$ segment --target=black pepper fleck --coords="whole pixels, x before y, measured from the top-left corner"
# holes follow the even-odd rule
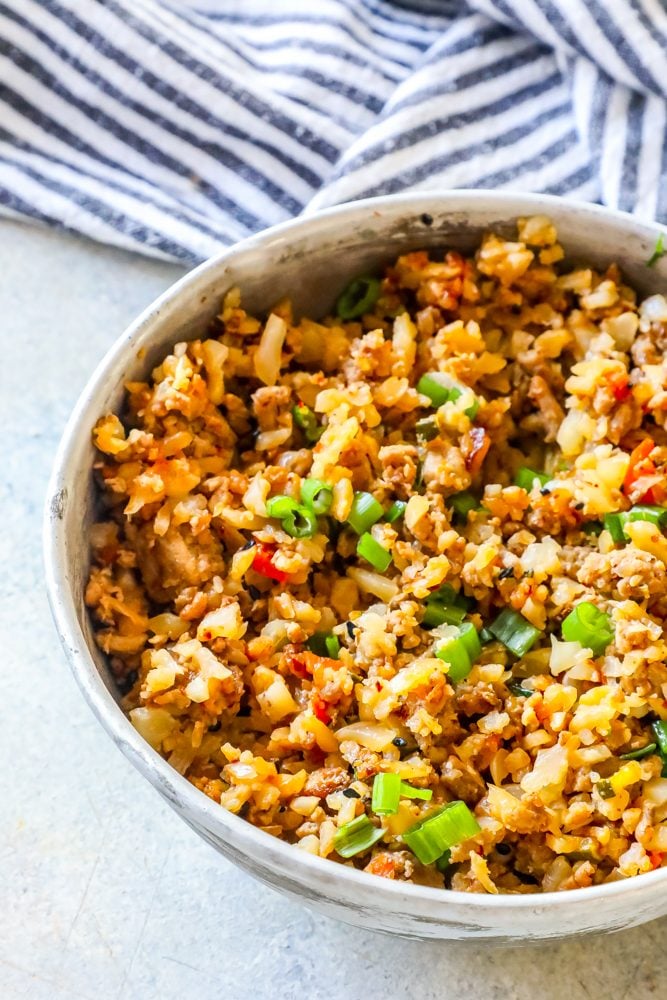
[[[428,213],[423,213],[420,218],[422,223],[426,226],[432,226],[434,220],[432,216]]]

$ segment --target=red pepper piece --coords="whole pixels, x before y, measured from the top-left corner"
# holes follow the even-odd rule
[[[328,725],[331,721],[331,716],[328,710],[328,705],[317,693],[313,695],[312,703],[313,713],[319,721],[326,725]]]
[[[284,583],[288,578],[289,574],[277,568],[273,563],[273,557],[275,550],[267,546],[262,545],[258,545],[256,553],[253,560],[252,567],[256,572],[280,583]]]
[[[646,484],[649,488],[644,490],[640,495],[634,498],[634,502],[642,502],[654,504],[660,504],[664,498],[664,492],[662,488],[653,484],[649,485],[651,477],[655,477],[657,471],[654,463],[649,457],[655,446],[654,440],[647,438],[631,451],[628,469],[623,484],[623,492],[627,495],[636,486],[640,491],[642,484],[639,480],[648,479]]]
[[[612,391],[615,398],[618,402],[625,402],[631,395],[631,390],[628,379],[622,378],[612,384]]]

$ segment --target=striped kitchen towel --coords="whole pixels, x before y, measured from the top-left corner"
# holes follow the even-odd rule
[[[462,187],[516,188],[585,198],[667,221],[666,117],[667,83],[667,12],[658,0],[189,0],[0,0],[0,212],[33,219],[148,254],[192,264],[258,229],[312,209],[355,198],[405,190]]]

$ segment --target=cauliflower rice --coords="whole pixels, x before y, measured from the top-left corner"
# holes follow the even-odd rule
[[[108,655],[131,721],[144,738],[204,794],[265,831],[311,853],[391,879],[474,892],[530,893],[590,886],[653,870],[667,859],[667,554],[662,507],[667,505],[667,301],[657,294],[640,303],[616,267],[568,269],[549,218],[519,219],[516,243],[487,234],[473,257],[412,251],[396,260],[379,281],[363,279],[339,299],[339,317],[296,319],[285,299],[264,320],[245,313],[238,288],[229,291],[206,339],[177,344],[145,382],[129,382],[125,412],[103,416],[94,429],[102,515],[91,531],[92,563],[86,594],[100,648]]]

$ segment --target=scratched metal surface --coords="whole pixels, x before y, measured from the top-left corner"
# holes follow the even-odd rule
[[[391,940],[317,915],[259,885],[214,852],[175,815],[113,746],[94,720],[70,676],[52,626],[42,585],[40,538],[41,505],[51,456],[70,408],[96,361],[129,319],[181,273],[178,269],[9,222],[0,223],[0,333],[3,363],[0,372],[0,425],[3,429],[3,475],[0,479],[0,679],[0,997],[4,1000],[125,1000],[218,1000],[320,1000],[384,1000],[388,997],[526,1000],[648,998],[665,993],[667,919],[610,937],[506,950],[479,945]]]

